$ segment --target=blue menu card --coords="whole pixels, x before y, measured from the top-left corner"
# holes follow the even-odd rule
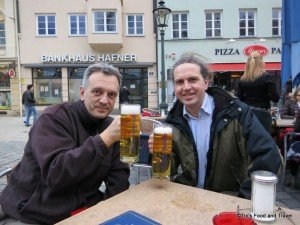
[[[153,220],[138,213],[134,211],[128,211],[122,214],[103,223],[99,224],[100,225],[161,225],[161,224]]]

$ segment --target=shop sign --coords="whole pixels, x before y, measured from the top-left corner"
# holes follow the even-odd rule
[[[271,49],[271,53],[274,54],[281,54],[281,48],[277,48],[273,47]]]
[[[8,72],[8,76],[11,78],[15,78],[15,71],[13,69],[9,69]]]
[[[230,48],[223,48],[221,49],[215,49],[215,55],[240,55],[240,53],[238,49]]]
[[[88,54],[84,55],[76,54],[58,54],[56,55],[42,55],[41,59],[43,63],[64,63],[85,62],[102,62],[100,61],[109,62],[127,62],[136,61],[136,57],[137,58],[135,54]]]
[[[266,56],[269,52],[267,48],[261,45],[251,45],[249,46],[248,46],[243,49],[243,53],[247,56],[253,51],[255,51],[259,52],[262,56]]]

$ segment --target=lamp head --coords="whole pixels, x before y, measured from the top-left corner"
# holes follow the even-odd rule
[[[167,26],[169,17],[171,13],[171,9],[167,8],[164,4],[165,2],[162,0],[160,0],[158,4],[159,4],[157,8],[153,10],[153,13],[155,17],[157,22],[157,26],[160,30],[164,30]]]

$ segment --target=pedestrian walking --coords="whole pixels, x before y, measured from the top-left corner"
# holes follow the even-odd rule
[[[37,112],[35,107],[35,103],[38,102],[34,99],[33,86],[34,85],[31,84],[27,85],[27,89],[23,94],[22,102],[24,102],[25,110],[26,115],[25,126],[31,126],[31,124],[29,123],[31,115],[33,116],[33,124],[36,122],[37,118]]]

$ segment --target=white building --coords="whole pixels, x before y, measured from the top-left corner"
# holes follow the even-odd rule
[[[180,55],[186,52],[195,52],[202,56],[205,61],[210,64],[211,69],[213,73],[212,83],[216,85],[220,86],[229,91],[233,90],[238,79],[243,73],[245,62],[250,51],[255,49],[261,51],[264,56],[264,60],[266,63],[266,69],[273,74],[279,90],[280,90],[281,56],[281,0],[221,0],[212,0],[208,1],[200,0],[166,0],[164,5],[172,10],[165,36],[165,64],[166,74]],[[173,84],[170,76],[168,76],[167,98],[169,105],[172,105],[173,95]],[[158,61],[158,71],[161,71],[160,59]],[[160,42],[158,46],[160,49]]]

